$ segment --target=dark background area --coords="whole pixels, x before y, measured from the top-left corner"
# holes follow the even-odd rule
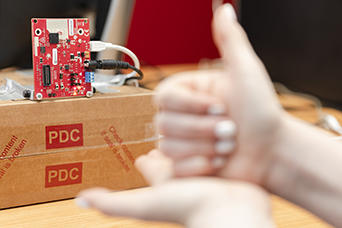
[[[273,80],[281,82],[285,84],[292,89],[312,94],[317,96],[329,104],[342,104],[342,12],[342,1],[338,0],[288,0],[284,1],[266,0],[242,0],[241,8],[242,24],[246,30],[251,41],[256,51],[265,64]]]
[[[328,104],[342,104],[342,93],[340,89],[342,81],[342,0],[288,0],[284,1],[266,0],[241,0],[241,22],[258,54],[265,64],[273,80],[283,83],[291,89],[316,95]],[[219,57],[211,36],[212,1],[182,0],[165,1],[155,0],[136,0],[127,46],[138,55],[142,62],[151,65],[189,63],[195,63],[204,58],[215,58]],[[31,44],[30,17],[81,17],[85,11],[92,10],[97,11],[95,39],[100,39],[109,4],[109,0],[0,0],[0,68],[15,66],[31,68]]]
[[[0,69],[3,68],[13,66],[17,66],[25,68],[32,68],[31,27],[31,18],[35,17],[42,18],[53,18],[76,17],[82,17],[86,11],[95,10],[99,12],[98,16],[96,20],[97,26],[95,38],[99,39],[102,31],[104,22],[107,15],[107,10],[111,0],[28,0],[0,0],[0,26],[1,30],[0,39]]]

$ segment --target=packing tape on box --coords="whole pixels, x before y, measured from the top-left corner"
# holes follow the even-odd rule
[[[105,143],[100,145],[85,146],[79,147],[74,147],[60,148],[49,151],[45,151],[35,152],[27,154],[23,154],[21,153],[25,148],[27,140],[23,140],[19,141],[17,137],[12,137],[7,145],[2,149],[0,156],[0,162],[3,160],[16,158],[33,156],[53,154],[57,153],[61,153],[71,151],[75,151],[92,150],[96,149],[97,150],[103,148],[104,150],[109,148],[110,149],[117,147],[122,147],[149,142],[157,142],[163,137],[160,135],[151,137],[139,140],[123,142],[118,141],[120,142],[108,141],[111,140],[107,138]]]

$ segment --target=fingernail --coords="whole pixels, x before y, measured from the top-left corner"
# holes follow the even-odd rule
[[[175,164],[177,171],[189,171],[187,170],[193,171],[200,170],[207,167],[208,165],[208,159],[202,156],[195,156],[197,157],[192,157],[176,163]]]
[[[224,115],[226,113],[225,106],[221,104],[215,104],[211,105],[208,109],[208,114],[213,115]]]
[[[235,10],[231,4],[227,3],[223,5],[220,9],[221,12],[219,13],[221,13],[226,17],[228,17],[232,19],[237,20],[237,16],[236,15]]]
[[[79,197],[75,199],[75,204],[79,207],[85,209],[89,209],[90,207],[89,203],[84,199]]]
[[[234,136],[236,132],[236,126],[234,122],[229,120],[224,120],[226,121],[221,121],[216,124],[214,131],[216,137],[220,139],[229,139],[233,137],[231,136]]]
[[[222,155],[226,155],[231,153],[235,146],[235,142],[231,141],[220,141],[215,144],[215,149],[216,153]]]
[[[216,157],[212,160],[212,164],[214,168],[219,169],[223,167],[224,167],[225,163],[226,163],[226,159],[225,159],[221,157]]]

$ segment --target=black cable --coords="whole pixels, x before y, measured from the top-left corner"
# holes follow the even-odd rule
[[[131,69],[139,74],[139,77],[131,77],[126,80],[138,79],[136,80],[142,80],[144,76],[143,72],[139,69],[132,65],[129,65],[128,68]]]
[[[153,87],[149,86],[148,85],[152,83],[158,83],[162,81],[168,77],[168,75],[158,66],[147,62],[143,60],[140,61],[141,65],[145,66],[148,68],[149,68],[153,69],[153,73],[152,71],[150,77],[153,78],[149,80],[145,80],[140,83],[140,87],[148,89],[154,89]],[[152,77],[151,75],[152,75],[154,76]]]
[[[131,69],[139,74],[139,77],[132,77],[126,79],[128,80],[136,79],[138,80],[142,80],[144,75],[143,76],[143,72],[139,69],[132,65],[127,62],[116,60],[104,59],[106,60],[92,60],[85,62],[85,66],[87,69],[94,70],[99,69],[106,70],[125,69]]]

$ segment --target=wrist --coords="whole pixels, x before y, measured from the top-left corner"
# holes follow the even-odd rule
[[[310,211],[336,226],[342,226],[341,219],[342,210],[331,210],[331,208],[339,208],[342,203],[342,186],[341,181],[342,175],[339,171],[342,163],[342,147],[341,143],[333,141],[330,134],[326,132],[294,118],[287,116],[285,119],[272,149],[272,158],[265,183],[265,188],[270,192],[288,200]]]
[[[287,198],[291,198],[296,190],[300,191],[304,189],[295,189],[300,187],[305,184],[305,185],[317,187],[321,184],[328,184],[331,174],[329,169],[333,168],[326,165],[332,160],[327,155],[333,156],[337,155],[334,164],[342,158],[340,153],[336,154],[336,150],[340,151],[342,149],[341,144],[331,140],[332,135],[327,132],[289,115],[286,113],[282,119],[282,123],[278,133],[275,139],[270,153],[272,158],[268,168],[265,184],[265,188],[272,193]]]
[[[269,160],[264,186],[271,193],[279,195],[279,189],[285,189],[290,184],[291,180],[289,180],[293,175],[289,174],[292,172],[296,172],[293,166],[291,170],[291,163],[287,163],[286,154],[291,153],[291,146],[300,140],[300,135],[298,135],[296,131],[298,127],[298,121],[286,113],[283,113],[280,123],[278,127],[278,130],[274,136],[273,142],[268,153],[270,158]]]
[[[211,188],[211,193],[207,198],[201,197],[202,201],[190,218],[188,216],[187,227],[211,227],[213,223],[217,227],[253,227],[274,228],[275,226],[273,221],[271,204],[269,194],[261,187],[246,182],[232,181],[225,181],[219,180],[225,182],[225,186],[221,186],[220,188]]]

